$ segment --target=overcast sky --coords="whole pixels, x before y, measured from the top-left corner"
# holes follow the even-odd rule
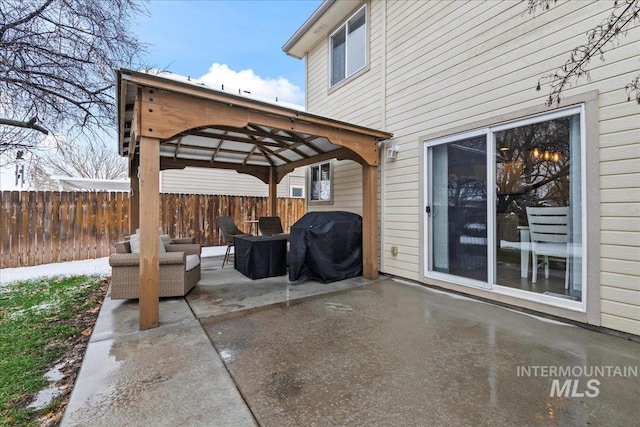
[[[281,49],[284,44],[316,9],[323,1],[318,0],[153,0],[148,3],[149,16],[138,17],[134,27],[141,41],[149,45],[149,53],[145,59],[146,65],[202,80],[212,85],[224,84],[226,89],[239,89],[249,91],[254,95],[277,99],[304,106],[304,61],[287,56]],[[15,164],[0,168],[0,190],[20,189],[15,184]],[[23,189],[28,189],[28,182]]]
[[[148,65],[183,75],[202,79],[211,84],[223,84],[227,87],[248,90],[253,94],[268,96],[303,105],[304,101],[304,61],[287,56],[282,50],[282,46],[316,9],[321,4],[321,0],[261,0],[253,1],[245,0],[225,1],[221,0],[199,1],[165,1],[150,1],[148,8],[151,16],[138,18],[138,35],[141,40],[151,45],[147,61]]]

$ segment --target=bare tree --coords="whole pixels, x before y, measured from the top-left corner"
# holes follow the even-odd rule
[[[32,156],[28,170],[30,184],[39,190],[57,190],[58,186],[51,176],[63,176],[99,179],[123,179],[128,177],[128,167],[127,160],[118,156],[119,155],[102,140],[97,140],[88,143],[60,145],[49,150],[44,150]]]
[[[620,36],[625,35],[630,28],[640,24],[640,0],[615,0],[610,15],[594,28],[586,33],[587,41],[573,49],[564,65],[560,68],[541,77],[537,86],[538,91],[544,85],[550,85],[550,93],[546,103],[549,106],[560,103],[563,90],[582,78],[590,79],[588,65],[593,57],[598,56],[603,60],[605,53],[618,45]],[[625,86],[629,102],[632,98],[640,105],[640,74]],[[528,11],[534,14],[538,9],[547,10],[558,0],[528,0]]]
[[[17,148],[31,149],[41,143],[46,132],[62,134],[69,140],[72,134],[115,126],[115,70],[121,67],[135,67],[138,57],[145,49],[129,28],[132,18],[147,11],[143,0],[1,0],[0,8],[0,154]]]

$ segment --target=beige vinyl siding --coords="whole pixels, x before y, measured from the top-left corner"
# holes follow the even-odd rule
[[[241,174],[231,170],[194,168],[186,168],[182,170],[166,170],[161,172],[161,192],[166,193],[233,195],[268,197],[268,185],[251,175]],[[290,185],[305,188],[305,168],[299,168],[289,174],[278,184],[277,193],[278,197],[290,197]]]
[[[388,18],[389,44],[396,43],[395,49],[389,47],[388,60],[386,130],[394,133],[394,142],[401,146],[399,160],[407,152],[416,154],[418,136],[441,131],[467,123],[499,117],[502,113],[531,106],[544,101],[545,91],[538,93],[533,90],[540,76],[563,63],[569,49],[581,43],[586,31],[606,16],[606,6],[595,4],[561,4],[536,17],[522,16],[522,4],[493,2],[468,4],[478,16],[471,26],[446,4],[418,11],[419,5],[403,10],[408,14],[438,25],[438,33],[454,37],[441,40],[445,43],[439,46],[427,30],[415,31],[416,24],[407,24],[403,15]],[[630,290],[624,303],[627,309],[619,311],[621,301],[611,301],[611,291],[623,286],[608,273],[616,273],[640,282],[640,259],[638,255],[640,222],[639,202],[640,184],[637,171],[640,166],[640,148],[638,107],[626,101],[624,86],[637,72],[638,28],[620,39],[620,46],[606,55],[607,62],[592,61],[591,83],[585,81],[565,93],[564,97],[594,89],[600,90],[601,182],[601,234],[604,241],[609,233],[623,234],[625,239],[601,245],[601,321],[603,326],[638,334],[640,330],[638,319],[627,316],[634,309],[640,312],[640,290]],[[397,273],[406,264],[387,260],[386,271]],[[413,44],[413,49],[425,54],[410,61],[402,61],[411,48],[407,43]],[[414,33],[411,37],[392,31],[392,22],[403,22],[401,28]],[[454,34],[440,29],[448,26],[446,19],[463,25]],[[390,235],[386,240],[387,246],[394,243]],[[392,197],[387,193],[387,204],[392,205]],[[491,29],[476,23],[484,21]],[[387,186],[387,192],[397,191]],[[420,176],[416,167],[414,177]]]
[[[381,63],[380,58],[382,46],[382,39],[379,31],[371,24],[381,22],[384,4],[377,2],[370,3],[366,2],[368,9],[368,37],[369,45],[368,70],[354,78],[347,78],[345,82],[329,89],[329,38],[324,38],[309,54],[307,58],[307,107],[310,112],[336,118],[367,127],[380,128],[380,114],[382,99],[380,91],[381,85]]]
[[[528,14],[524,2],[501,1],[409,2],[373,0],[370,4],[370,70],[336,90],[328,90],[328,49],[326,40],[318,44],[307,56],[308,87],[307,94],[308,111],[385,130],[394,134],[393,143],[400,147],[396,160],[381,159],[383,181],[381,185],[382,238],[381,267],[384,272],[420,281],[421,253],[420,225],[423,219],[421,168],[422,145],[419,141],[427,135],[441,134],[480,122],[499,123],[503,115],[544,105],[549,89],[535,90],[539,78],[563,65],[571,49],[585,42],[587,32],[609,15],[612,2],[559,2],[546,11]],[[602,326],[640,335],[640,205],[640,109],[634,102],[628,102],[624,87],[638,74],[638,53],[640,49],[640,26],[635,26],[619,39],[616,48],[606,53],[604,62],[596,57],[589,64],[591,80],[583,79],[565,90],[563,98],[598,90],[598,152],[600,188],[586,188],[600,193],[600,222],[587,226],[600,228],[600,260],[586,260],[600,263],[600,321]],[[340,181],[334,185],[334,208],[339,209],[342,203],[353,203],[357,187],[349,187],[347,199],[342,200]],[[399,246],[399,256],[390,256],[391,245]]]
[[[329,87],[329,43],[328,38],[321,41],[307,57],[307,110],[314,113],[336,118],[364,126],[381,129],[380,116],[382,108],[381,63],[382,35],[371,23],[380,23],[384,5],[379,2],[367,3],[368,11],[368,35],[369,47],[368,66],[366,71],[331,89]],[[350,161],[332,161],[332,167],[334,192],[332,204],[327,205],[308,203],[307,211],[321,211],[340,210],[352,212],[362,215],[362,167],[357,163]]]
[[[352,212],[362,216],[362,170],[359,164],[352,161],[339,161],[335,160],[331,162],[333,194],[333,202],[328,204],[323,202],[319,203],[307,202],[307,211],[311,212],[316,211],[331,211],[338,210]]]
[[[337,118],[360,125],[380,129],[380,114],[383,104],[381,85],[382,80],[380,54],[382,46],[381,34],[370,23],[381,21],[381,4],[365,2],[367,6],[368,60],[366,71],[362,72],[331,89],[329,87],[329,43],[328,38],[321,41],[307,58],[307,107],[315,113]],[[332,167],[334,192],[332,205],[319,205],[307,204],[307,211],[344,210],[362,215],[362,168],[358,163],[351,161],[332,161]],[[381,244],[380,236],[377,244]]]

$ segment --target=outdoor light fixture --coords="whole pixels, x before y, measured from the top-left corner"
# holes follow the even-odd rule
[[[392,146],[388,146],[386,150],[386,157],[389,159],[396,159],[398,151],[399,151],[399,146],[397,145],[390,145]]]

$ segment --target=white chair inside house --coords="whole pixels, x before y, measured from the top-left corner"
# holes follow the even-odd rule
[[[549,278],[549,257],[564,258],[566,266],[565,279],[565,289],[568,289],[569,277],[569,207],[527,207],[526,210],[529,226],[533,264],[532,279],[532,283],[536,283],[537,277],[538,261],[538,257],[542,256],[545,270],[545,278]]]

